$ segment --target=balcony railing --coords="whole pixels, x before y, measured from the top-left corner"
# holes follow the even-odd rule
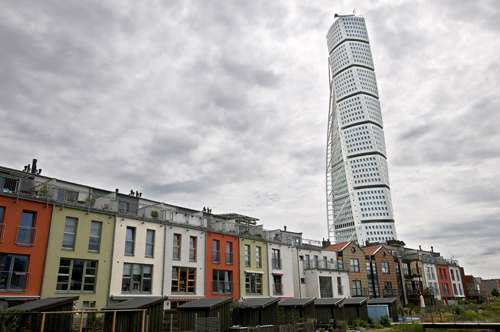
[[[34,245],[36,241],[37,229],[37,228],[30,227],[18,226],[17,234],[16,239],[16,243],[17,245],[30,246]]]
[[[399,296],[399,290],[397,289],[382,289],[382,293],[383,297],[388,297]]]
[[[272,268],[275,269],[282,269],[282,262],[281,258],[272,258]]]
[[[226,255],[226,264],[231,265],[233,264],[233,253],[231,252],[227,252]]]
[[[212,294],[233,294],[233,282],[231,281],[214,281],[216,280],[212,281]]]
[[[3,242],[4,238],[5,230],[6,225],[5,224],[1,224],[0,229],[0,242]]]
[[[4,272],[0,272],[0,291],[24,292],[28,289],[29,279],[30,273],[28,272],[2,271]]]
[[[363,296],[369,296],[369,289],[367,288],[351,288],[351,295],[352,297]]]
[[[276,295],[283,295],[283,284],[276,284],[276,282],[273,286],[273,294]]]
[[[220,251],[212,251],[212,262],[215,263],[220,263]]]
[[[328,262],[316,260],[304,260],[304,269],[308,270],[311,269],[325,270],[344,271],[349,271],[349,263],[336,261],[337,262],[326,261]]]

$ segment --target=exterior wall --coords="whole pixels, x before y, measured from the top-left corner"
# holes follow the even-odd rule
[[[483,290],[486,296],[491,296],[491,293],[493,289],[496,289],[500,291],[500,279],[484,279],[481,281],[480,288],[482,292]]]
[[[177,297],[182,298],[205,296],[205,263],[206,255],[205,251],[206,245],[206,231],[199,229],[180,226],[173,224],[166,225],[165,242],[165,255],[164,276],[163,295],[173,298]],[[173,267],[180,267],[184,268],[195,269],[195,287],[194,291],[178,291],[172,290]],[[174,258],[174,234],[179,234],[181,238],[180,249],[180,258]],[[190,237],[196,238],[196,261],[190,260]]]
[[[376,264],[377,274],[378,278],[380,297],[391,297],[399,295],[398,289],[398,285],[396,268],[395,259],[388,249],[381,247],[379,251],[374,255],[375,259],[371,262]],[[389,268],[388,273],[385,271],[383,271],[382,262],[387,263]],[[386,289],[385,282],[391,282],[391,288]]]
[[[436,266],[438,273],[437,272],[438,277],[441,295],[441,298],[446,301],[446,303],[454,296],[451,282],[450,277],[448,266],[444,265],[436,265]],[[448,294],[445,294],[444,285],[445,284],[446,284],[449,291]]]
[[[345,265],[346,264],[350,267],[349,278],[350,276],[350,281],[349,285],[351,294],[353,296],[368,296],[368,284],[367,271],[365,261],[365,254],[363,250],[357,245],[353,241],[341,252],[339,252],[339,260],[341,256]],[[353,290],[353,281],[360,281],[361,285],[361,294],[357,293]],[[354,268],[351,264],[351,259],[357,259],[359,264],[359,271],[354,271]]]
[[[294,280],[292,276],[294,271],[293,268],[293,254],[290,246],[269,242],[267,247],[269,260],[268,258],[269,280],[269,291],[271,296],[278,297],[294,297],[294,286],[293,282]],[[278,250],[280,255],[279,261],[273,257],[273,250]],[[275,278],[281,279],[281,287],[279,284],[275,286]]]
[[[451,264],[448,268],[450,273],[450,279],[452,286],[453,293],[455,298],[460,299],[461,299],[465,298],[464,289],[463,291],[462,281],[460,273],[460,270],[458,266],[451,266]]]
[[[240,238],[239,244],[240,244],[239,254],[240,266],[240,293],[242,298],[259,297],[265,297],[269,296],[269,284],[268,257],[265,242],[251,238]],[[261,293],[247,293],[246,286],[246,278],[247,274],[253,274],[251,273],[261,274]],[[248,245],[250,250],[250,262],[249,266],[246,266],[245,261],[245,245]],[[256,248],[261,247],[261,265],[259,268],[256,263]]]
[[[12,271],[3,275],[0,293],[0,299],[6,300],[7,299],[15,300],[16,297],[39,297],[41,293],[42,281],[44,271],[46,255],[46,251],[49,235],[53,206],[29,200],[19,199],[16,204],[16,198],[0,195],[0,208],[3,208],[3,220],[0,214],[0,222],[3,241],[0,242],[0,254],[27,255],[28,259],[27,273],[12,273],[14,270],[3,266],[3,271]],[[35,219],[36,237],[33,245],[25,245],[17,244],[18,228],[20,225],[23,211],[35,212]],[[6,304],[6,303],[0,300],[0,304]],[[4,276],[8,274],[9,278]]]
[[[436,300],[441,300],[441,294],[438,277],[436,266],[435,264],[423,263],[423,268],[425,276],[425,284],[426,288],[428,288],[432,289],[433,293],[434,296]]]
[[[110,297],[120,299],[123,297],[146,296],[150,295],[157,296],[162,296],[162,284],[164,268],[163,264],[164,260],[164,250],[165,228],[161,223],[124,218],[118,217],[115,228],[111,277],[110,288]],[[128,264],[136,264],[136,268],[140,265],[152,265],[151,287],[141,287],[143,274],[141,272],[141,279],[137,288],[129,290],[127,279],[125,279],[126,286],[123,284],[124,264],[132,266]],[[132,228],[134,231],[133,254],[126,254],[125,249],[127,238],[127,228]],[[146,240],[148,231],[154,231],[153,253],[152,256],[146,254]],[[114,303],[110,299],[110,304]]]
[[[112,261],[113,244],[115,216],[90,211],[58,206],[56,204],[54,211],[50,233],[50,237],[47,250],[47,255],[50,259],[47,260],[42,290],[42,298],[51,297],[80,296],[77,306],[82,307],[84,301],[95,301],[96,308],[101,308],[107,306],[109,291]],[[94,291],[72,290],[56,290],[60,269],[61,258],[69,260],[73,262],[81,260],[96,262],[95,279],[95,284]],[[65,229],[66,217],[77,219],[76,232],[73,249],[63,249],[63,240]],[[89,243],[91,224],[93,220],[101,223],[101,230],[99,240],[99,250],[94,252],[89,251]]]
[[[207,241],[207,245],[205,253],[206,255],[206,298],[225,297],[232,297],[238,300],[240,296],[239,251],[239,241],[238,237],[212,232],[206,232]],[[232,275],[232,291],[231,293],[221,290],[221,286],[214,289],[213,284],[213,271],[215,270],[229,271]],[[220,258],[218,262],[214,260],[213,251],[213,241],[218,239],[220,246]],[[230,264],[226,256],[227,253],[226,246],[229,241],[232,245],[232,263]]]

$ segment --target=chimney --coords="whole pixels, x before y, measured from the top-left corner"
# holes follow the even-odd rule
[[[431,252],[433,252],[433,246],[431,246]]]
[[[422,249],[420,244],[419,247],[420,252]]]
[[[325,240],[324,241],[324,237],[322,243],[322,248],[324,248],[328,247],[331,243],[329,239]]]
[[[115,189],[115,193],[119,193],[119,189],[117,189],[119,188]]]
[[[32,166],[31,173],[37,173],[37,159],[33,159],[32,162]]]
[[[284,226],[284,230],[286,233],[287,229],[287,226]]]

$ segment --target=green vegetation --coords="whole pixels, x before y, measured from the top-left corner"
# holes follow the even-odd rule
[[[367,322],[363,320],[358,318],[359,319],[354,319],[351,325],[353,326],[351,327],[361,327],[366,328],[368,327],[368,323]]]
[[[412,323],[399,323],[395,329],[402,332],[423,332],[423,325],[420,324],[416,322],[412,322]]]
[[[492,296],[497,298],[500,297],[500,293],[496,288],[493,288],[492,292],[491,290],[491,294]]]
[[[380,324],[385,327],[390,327],[391,325],[389,318],[387,315],[385,315],[380,318]]]

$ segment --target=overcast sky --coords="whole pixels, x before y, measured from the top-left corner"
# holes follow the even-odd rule
[[[302,232],[305,238],[320,240],[327,235],[325,188],[325,162],[329,91],[326,34],[336,14],[348,14],[355,10],[366,19],[378,83],[387,146],[392,195],[399,238],[411,247],[429,250],[431,245],[447,258],[457,258],[467,274],[489,278],[500,278],[500,130],[500,11],[500,1],[487,1],[205,1],[30,1],[4,1],[0,13],[0,165],[20,169],[36,157],[44,175],[111,190],[141,190],[143,197],[195,209],[210,207],[214,213],[238,213],[258,218],[266,229],[284,228]]]

